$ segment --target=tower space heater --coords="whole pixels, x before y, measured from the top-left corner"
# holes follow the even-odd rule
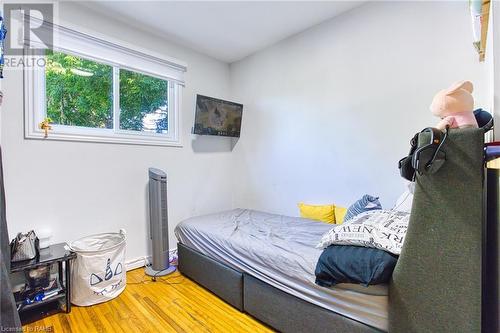
[[[169,261],[168,219],[167,202],[167,174],[161,170],[154,168],[149,168],[149,207],[150,229],[150,237],[152,241],[152,265],[146,266],[145,273],[154,278],[169,274],[175,271],[175,266],[170,266]]]

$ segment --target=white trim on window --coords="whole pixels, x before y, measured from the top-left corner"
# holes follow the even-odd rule
[[[45,69],[41,67],[33,67],[25,66],[24,70],[25,122],[25,138],[34,139],[117,143],[126,144],[138,144],[182,147],[180,136],[180,117],[182,88],[184,84],[183,74],[187,70],[185,65],[156,57],[115,44],[69,29],[44,22],[42,26],[46,29],[57,29],[57,37],[52,47],[57,51],[70,54],[113,66],[114,83],[113,88],[113,129],[92,128],[72,126],[53,125],[46,138],[43,130],[39,128],[39,124],[44,120],[46,113]],[[126,69],[152,76],[168,81],[168,133],[163,134],[135,131],[119,130],[119,73],[120,69]],[[38,57],[26,52],[24,58],[25,64],[34,63],[32,59]],[[32,46],[34,41],[30,41]]]
[[[154,76],[179,83],[184,86],[184,74],[187,70],[187,65],[180,61],[172,58],[160,57],[133,49],[65,27],[61,26],[30,16],[30,20],[40,26],[37,30],[37,35],[46,41],[50,38],[43,38],[44,35],[53,34],[53,45],[48,45],[61,51],[100,61],[111,65],[115,65],[125,69],[138,70],[146,74]],[[24,40],[25,45],[37,46],[37,40]],[[45,47],[45,44],[39,44],[40,47]],[[29,38],[29,34],[26,34],[25,38]]]

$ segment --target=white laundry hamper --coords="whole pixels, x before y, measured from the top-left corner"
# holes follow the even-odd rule
[[[125,259],[126,241],[125,232],[122,228],[119,233],[105,233],[88,236],[72,242],[70,245],[71,250],[77,254],[77,258],[72,261],[71,280],[71,303],[81,306],[87,306],[108,301],[118,296],[126,288],[126,280]]]

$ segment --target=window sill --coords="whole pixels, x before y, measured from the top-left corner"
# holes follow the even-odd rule
[[[25,133],[25,139],[45,140],[52,141],[66,141],[79,142],[102,143],[136,145],[159,146],[183,148],[183,146],[180,140],[174,141],[168,138],[151,136],[138,134],[139,135],[115,134],[112,135],[78,134],[50,132],[46,138],[43,131],[38,130],[30,133]]]

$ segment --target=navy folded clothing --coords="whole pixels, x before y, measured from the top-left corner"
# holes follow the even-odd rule
[[[366,286],[371,285],[385,283],[389,282],[398,257],[385,251],[379,249],[345,245],[332,245],[323,250],[318,260],[315,271],[316,279],[316,284],[327,287],[340,283],[358,283]]]

